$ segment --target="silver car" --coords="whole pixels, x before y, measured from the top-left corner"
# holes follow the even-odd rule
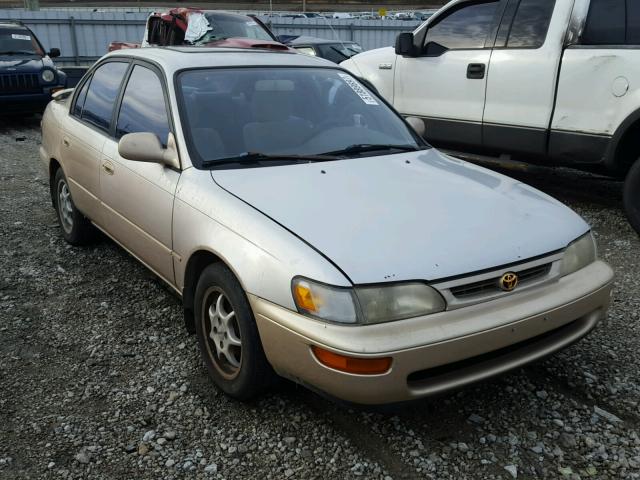
[[[541,192],[509,178],[447,156],[428,146],[411,126],[371,90],[347,72],[328,61],[294,53],[222,48],[180,48],[120,50],[104,57],[93,66],[74,91],[60,92],[43,115],[41,157],[51,182],[51,193],[65,240],[75,245],[90,241],[95,228],[102,230],[172,287],[183,299],[187,327],[195,330],[204,361],[213,381],[227,394],[244,400],[260,393],[279,375],[334,397],[357,403],[374,404],[411,400],[481,380],[551,354],[585,336],[604,316],[610,300],[612,270],[598,258],[589,226],[571,210]]]

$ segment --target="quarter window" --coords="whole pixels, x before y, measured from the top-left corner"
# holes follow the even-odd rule
[[[110,126],[114,107],[119,90],[126,71],[128,67],[128,63],[120,62],[108,62],[97,69],[94,74],[88,89],[81,116],[82,119],[104,130],[108,130]]]
[[[469,5],[456,10],[429,28],[426,35],[425,46],[432,41],[449,49],[474,49],[483,48],[489,33],[492,27],[499,2],[494,1]]]
[[[133,70],[124,93],[116,127],[116,137],[119,138],[128,133],[143,132],[150,132],[156,134],[165,148],[170,130],[162,85],[158,76],[148,68],[136,65]]]
[[[81,117],[83,107],[86,97],[89,85],[91,81],[91,78],[88,78],[83,85],[76,99],[73,109],[73,115],[78,116],[76,117]]]
[[[595,45],[620,45],[625,44],[625,29],[626,21],[625,2],[621,0],[591,0],[589,11],[582,39],[582,44]],[[633,0],[626,3],[631,4],[638,0]]]
[[[542,46],[545,40],[551,19],[555,4],[555,0],[521,0],[512,24],[508,40],[507,47],[512,48],[538,48]]]

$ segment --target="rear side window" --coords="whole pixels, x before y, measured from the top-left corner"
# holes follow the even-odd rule
[[[621,45],[626,43],[626,9],[624,0],[591,0],[589,11],[582,39],[582,44],[593,45]],[[638,1],[632,0],[627,2],[630,5]]]
[[[429,28],[426,35],[425,46],[430,42],[435,42],[449,49],[474,49],[483,48],[493,25],[495,16],[499,2],[494,1],[467,5],[456,10]]]
[[[76,99],[72,112],[74,116],[81,117],[82,112],[87,93],[89,85],[91,81],[90,77],[83,85]]]
[[[637,0],[627,0],[627,23],[626,44],[640,45],[640,2]]]
[[[507,45],[508,48],[539,48],[544,44],[555,5],[555,0],[521,0],[512,24]]]
[[[88,89],[81,116],[82,119],[102,129],[109,130],[114,107],[120,87],[126,71],[128,67],[128,63],[120,62],[109,62],[101,66],[94,72],[93,77]]]
[[[170,129],[161,81],[155,73],[147,68],[136,65],[133,70],[126,87],[119,114],[116,129],[116,137],[119,138],[128,133],[143,132],[150,132],[156,134],[165,148]]]

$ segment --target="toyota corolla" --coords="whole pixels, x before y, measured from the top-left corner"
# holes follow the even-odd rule
[[[125,50],[108,54],[93,66],[74,91],[60,92],[43,115],[41,157],[50,180],[52,198],[64,239],[75,246],[90,241],[96,228],[104,232],[174,289],[183,298],[186,326],[195,331],[206,367],[215,384],[229,395],[245,400],[261,392],[279,375],[333,397],[362,404],[400,402],[438,393],[493,376],[552,354],[585,336],[604,316],[610,300],[612,270],[598,258],[591,229],[578,215],[554,199],[518,181],[450,157],[427,145],[420,137],[421,124],[414,119],[404,120],[372,90],[334,63],[294,53],[220,48],[168,48]]]

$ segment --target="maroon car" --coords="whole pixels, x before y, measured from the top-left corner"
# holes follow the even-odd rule
[[[292,50],[280,43],[266,25],[257,17],[218,11],[187,8],[175,8],[165,12],[155,12],[150,15],[147,21],[144,38],[141,44],[113,41],[109,46],[109,51],[127,48],[136,48],[150,46],[188,45],[201,46],[218,46],[244,48],[257,48],[279,50]]]

